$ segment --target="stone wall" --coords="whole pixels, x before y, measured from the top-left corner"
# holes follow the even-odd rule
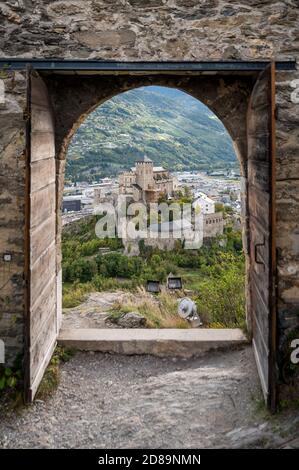
[[[299,13],[297,0],[249,0],[245,2],[216,0],[87,0],[51,1],[12,0],[0,3],[0,57],[51,57],[89,59],[138,60],[194,60],[223,59],[299,59],[299,36],[298,29]],[[24,180],[24,141],[25,123],[22,118],[25,101],[25,88],[24,75],[8,73],[5,82],[9,99],[8,104],[0,109],[1,135],[0,251],[1,255],[8,250],[13,253],[13,260],[9,265],[1,263],[2,288],[0,294],[1,310],[0,335],[10,336],[12,350],[19,350],[21,341],[21,322],[23,307],[23,289],[22,268],[23,264]],[[289,331],[299,324],[299,192],[299,104],[291,99],[295,84],[294,80],[299,80],[299,71],[277,73],[277,123],[277,224],[279,316],[280,340],[282,344]],[[57,109],[58,149],[63,153],[73,132],[90,109],[91,103],[81,103],[79,94],[72,96],[74,107],[70,116]],[[221,118],[231,132],[239,126],[240,104],[237,96],[235,103],[228,103],[226,114],[224,103]],[[234,86],[219,82],[218,87],[214,88],[214,105],[224,88]],[[243,135],[235,144],[240,157],[246,152]],[[57,160],[57,172],[62,181],[65,161]],[[107,99],[111,90],[104,87],[101,91],[103,98]],[[246,176],[243,169],[243,199],[246,195]],[[119,90],[119,84],[115,82],[115,91]],[[94,106],[99,103],[97,95]],[[79,114],[74,121],[74,112]]]
[[[217,213],[208,214],[204,214],[203,217],[203,237],[206,238],[215,237],[218,235],[222,235],[223,233],[224,221],[222,212],[215,212]]]
[[[298,2],[294,0],[275,1],[269,0],[226,1],[222,0],[72,0],[64,1],[34,0],[12,0],[0,3],[1,19],[0,48],[4,56],[57,57],[90,59],[94,58],[103,59],[151,60],[252,59],[276,56],[278,58],[293,58],[294,52],[298,46],[298,30],[296,26],[298,19]]]
[[[23,344],[24,290],[24,251],[25,197],[25,145],[26,123],[24,116],[26,104],[26,82],[24,74],[7,72],[2,72],[1,79],[4,84],[4,98],[0,108],[0,149],[1,153],[0,160],[0,338],[4,340],[5,345],[6,363],[11,365],[18,354],[22,352]]]

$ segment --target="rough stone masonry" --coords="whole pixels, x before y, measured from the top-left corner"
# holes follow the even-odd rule
[[[299,59],[299,0],[274,1],[270,0],[225,1],[221,0],[75,0],[64,1],[10,0],[0,3],[0,57],[101,59],[136,60],[214,60],[233,59],[246,60],[274,58],[278,60]],[[26,85],[25,72],[9,72],[4,68],[0,72],[5,88],[5,99],[0,101],[0,337],[5,339],[7,350],[7,360],[10,364],[23,349],[24,298],[25,290],[23,275],[24,271],[25,171],[25,125]],[[299,101],[299,71],[277,73],[276,92],[277,109],[276,116],[277,142],[277,225],[279,344],[282,352],[286,338],[299,324]],[[12,258],[9,263],[4,260],[4,253],[10,253]]]

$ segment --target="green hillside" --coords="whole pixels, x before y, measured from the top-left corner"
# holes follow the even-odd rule
[[[101,177],[116,175],[120,172],[133,166],[136,159],[144,154],[151,158],[156,165],[162,165],[172,170],[213,170],[232,167],[236,167],[237,163],[231,140],[223,125],[209,109],[196,99],[178,90],[168,88],[151,86],[137,89],[121,94],[106,102],[91,113],[75,134],[68,151],[66,178],[73,180],[96,180]]]

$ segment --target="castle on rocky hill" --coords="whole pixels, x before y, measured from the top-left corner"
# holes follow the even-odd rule
[[[135,166],[129,171],[124,172],[119,175],[119,194],[131,196],[135,202],[142,201],[146,203],[157,202],[161,196],[172,197],[177,188],[177,179],[171,175],[169,171],[160,166],[154,166],[153,161],[144,155],[141,159],[135,162]]]

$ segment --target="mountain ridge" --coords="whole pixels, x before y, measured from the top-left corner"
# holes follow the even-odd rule
[[[173,171],[187,171],[211,170],[227,168],[236,168],[237,162],[231,139],[220,120],[203,103],[184,92],[176,89],[162,87],[150,86],[135,89],[118,95],[102,104],[86,118],[74,136],[69,147],[67,159],[66,174],[66,179],[72,181],[81,180],[94,181],[105,176],[116,176],[119,172],[130,169],[138,158],[144,154],[153,160],[155,165],[161,165]]]

